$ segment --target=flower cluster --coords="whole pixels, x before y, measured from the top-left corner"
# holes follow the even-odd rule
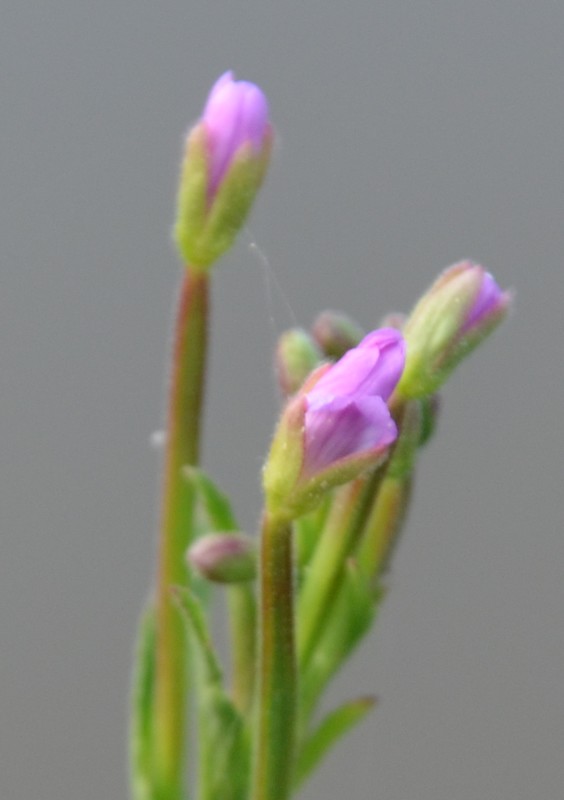
[[[288,800],[339,737],[362,719],[375,702],[367,696],[350,700],[317,721],[322,692],[370,628],[384,592],[386,575],[411,502],[411,491],[421,449],[434,433],[441,389],[450,373],[505,317],[512,298],[483,267],[466,260],[445,270],[407,316],[389,313],[381,327],[368,333],[347,315],[334,310],[322,312],[309,330],[294,328],[279,337],[275,367],[284,402],[263,472],[264,505],[259,547],[239,527],[227,499],[198,465],[209,315],[210,266],[232,245],[250,210],[268,164],[272,136],[267,99],[258,87],[226,73],[214,84],[200,118],[189,133],[180,178],[175,233],[177,247],[185,264],[174,340],[168,423],[165,439],[163,497],[156,589],[141,627],[132,727],[132,800],[177,800],[185,795],[187,745],[191,744],[190,692],[197,694],[198,796],[204,800]],[[227,587],[232,672],[228,685],[212,642],[209,596],[220,583]]]

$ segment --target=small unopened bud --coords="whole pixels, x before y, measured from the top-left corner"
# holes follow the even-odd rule
[[[502,291],[493,278],[484,268],[467,260],[444,271],[418,303],[405,324],[403,331],[407,346],[406,364],[398,389],[398,394],[404,398],[416,398],[435,393],[458,363],[498,326],[505,316],[511,301],[511,293]]]
[[[237,533],[212,533],[199,538],[189,549],[187,555],[188,562],[195,570],[209,581],[221,583],[236,583],[249,581],[254,579],[256,574],[256,549],[253,539],[243,534]]]
[[[311,372],[319,365],[323,357],[315,342],[307,332],[298,328],[294,328],[283,333],[278,340],[276,355],[276,370],[279,384],[284,395],[289,396],[297,392]]]
[[[328,357],[334,359],[339,359],[350,349],[358,345],[365,334],[360,325],[342,312],[331,310],[326,310],[319,315],[314,322],[311,331],[313,337],[324,354]]]
[[[235,80],[229,71],[219,78],[210,92],[202,117],[189,133],[181,172],[174,237],[182,258],[194,268],[204,269],[213,263],[232,245],[250,210],[268,165],[272,138],[272,129],[268,119],[268,103],[263,93],[255,84]]]

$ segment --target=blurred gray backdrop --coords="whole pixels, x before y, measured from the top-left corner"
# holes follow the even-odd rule
[[[185,129],[198,116],[210,84],[227,68],[262,85],[269,96],[278,136],[274,163],[246,234],[217,270],[205,464],[232,494],[244,525],[254,529],[261,505],[257,477],[278,407],[270,360],[276,334],[296,320],[305,325],[325,306],[343,308],[370,327],[389,309],[407,310],[440,269],[465,256],[482,262],[517,293],[515,313],[490,342],[459,371],[446,389],[438,434],[422,457],[413,513],[394,565],[387,598],[376,631],[335,685],[331,701],[368,691],[381,697],[376,713],[336,753],[303,793],[304,800],[347,798],[394,800],[557,800],[564,788],[564,558],[562,469],[564,181],[564,6],[556,0],[314,1],[3,0],[0,36],[1,125],[0,282],[1,555],[0,562],[0,797],[4,800],[123,800],[126,796],[126,713],[134,626],[153,573],[159,457],[149,445],[150,434],[162,425],[167,346],[178,266],[170,241],[177,168]]]

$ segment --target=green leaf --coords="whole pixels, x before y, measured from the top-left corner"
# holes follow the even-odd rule
[[[241,716],[223,690],[217,686],[205,689],[199,700],[200,705],[199,714],[199,789],[198,800],[247,800],[250,781],[250,739],[248,730]]]
[[[151,772],[152,740],[152,711],[155,676],[156,629],[154,609],[150,606],[143,614],[139,626],[137,650],[132,691],[132,708],[130,734],[130,776],[132,796],[134,800],[152,800],[155,796]]]
[[[197,695],[199,710],[199,757],[198,800],[245,800],[248,790],[250,771],[250,742],[245,722],[224,689],[222,670],[211,641],[202,605],[194,594],[183,587],[175,587],[174,593],[181,609],[184,613],[192,634],[199,668],[199,690]]]
[[[202,470],[191,465],[185,471],[187,479],[192,483],[196,492],[197,500],[208,520],[209,526],[206,532],[219,531],[236,531],[240,530],[227,497],[214,483],[210,477]]]
[[[304,743],[300,749],[297,762],[295,780],[295,788],[299,787],[309,776],[336,743],[342,737],[363,719],[376,703],[376,697],[361,697],[344,704],[327,715],[314,732]]]
[[[190,630],[193,636],[201,665],[201,683],[205,686],[222,685],[223,678],[222,671],[209,634],[206,618],[201,603],[194,593],[185,587],[175,586],[173,590],[174,596],[189,625]]]

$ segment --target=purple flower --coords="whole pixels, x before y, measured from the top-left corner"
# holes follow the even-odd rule
[[[209,156],[209,194],[213,195],[234,158],[242,146],[250,144],[258,155],[262,149],[269,130],[268,113],[268,105],[265,95],[256,85],[245,81],[235,81],[232,72],[226,72],[215,83],[208,97],[202,118],[206,131]]]
[[[270,156],[273,134],[268,117],[268,103],[262,91],[252,83],[234,80],[232,72],[227,72],[217,80],[209,95],[202,115],[188,134],[180,176],[174,237],[182,259],[193,268],[205,271],[230,248],[251,210],[254,200],[266,174]]]
[[[305,395],[306,407],[304,422],[304,456],[301,476],[311,476],[338,465],[342,460],[360,456],[376,455],[386,450],[397,436],[397,429],[386,404],[403,372],[405,348],[402,336],[397,330],[389,328],[375,331],[367,335],[357,347],[347,352],[335,365],[328,369]]]
[[[468,268],[477,271],[479,278],[479,288],[472,305],[467,314],[466,319],[462,327],[461,332],[463,334],[480,324],[482,320],[498,310],[501,306],[507,302],[507,293],[502,291],[491,274],[484,270],[484,268],[467,262]]]
[[[312,509],[323,494],[333,487],[350,481],[369,468],[374,468],[387,453],[389,447],[397,437],[397,429],[387,405],[404,369],[405,346],[402,334],[396,329],[384,328],[370,333],[333,365],[325,364],[313,372],[297,394],[287,403],[278,426],[263,473],[263,484],[269,513],[293,519]]]
[[[422,397],[436,392],[459,362],[477,346],[504,318],[511,303],[512,293],[501,290],[492,276],[481,266],[469,261],[456,264],[444,271],[420,300],[406,322],[403,331],[407,345],[407,360],[398,391],[405,398]]]

